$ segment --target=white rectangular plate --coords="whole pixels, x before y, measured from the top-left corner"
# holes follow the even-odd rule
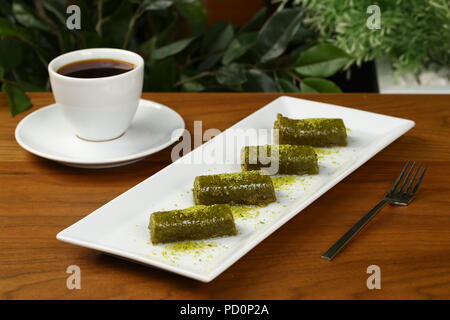
[[[232,127],[98,209],[58,234],[56,239],[97,250],[120,257],[163,269],[205,282],[211,281],[273,232],[381,150],[414,126],[413,121],[327,104],[289,97],[280,97],[236,124]],[[312,176],[300,176],[291,185],[278,188],[276,192],[278,201],[264,208],[256,208],[236,219],[239,235],[232,237],[227,237],[197,242],[192,243],[182,250],[172,244],[164,245],[152,245],[147,227],[150,213],[161,210],[178,209],[194,205],[191,190],[195,176],[209,174],[240,171],[239,163],[215,163],[211,160],[220,158],[218,154],[222,150],[235,161],[239,156],[239,150],[243,145],[270,142],[270,134],[265,134],[262,130],[257,137],[250,136],[231,147],[226,139],[236,129],[272,129],[277,112],[291,118],[309,118],[313,117],[342,118],[348,130],[348,146],[328,149],[319,153],[320,174]],[[203,164],[192,164],[193,159],[203,159]]]

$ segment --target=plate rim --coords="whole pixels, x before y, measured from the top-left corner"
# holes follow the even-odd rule
[[[97,213],[98,210],[112,201],[125,196],[136,188],[143,184],[148,180],[166,171],[174,164],[190,154],[189,153],[147,178],[135,185],[61,231],[56,235],[56,239],[64,242],[73,244],[133,260],[143,264],[165,270],[203,282],[209,282],[213,280],[283,225],[298,214],[332,188],[386,147],[415,126],[415,122],[411,120],[337,105],[299,98],[287,96],[280,96],[270,102],[266,105],[258,109],[220,133],[217,137],[225,133],[228,129],[237,125],[251,116],[256,112],[269,107],[273,103],[279,100],[292,99],[311,102],[329,106],[337,107],[384,117],[388,117],[403,121],[403,124],[398,128],[387,133],[380,139],[365,153],[356,159],[353,164],[348,167],[318,189],[309,197],[299,205],[292,208],[288,211],[278,220],[273,223],[263,232],[253,237],[247,242],[240,246],[219,264],[208,273],[196,273],[187,269],[161,262],[155,259],[147,258],[132,252],[93,242],[86,241],[66,234],[72,228],[90,216]],[[201,148],[212,142],[212,139],[198,147]]]
[[[173,113],[182,126],[176,130],[180,129],[178,134],[171,137],[171,139],[160,145],[154,148],[148,149],[144,151],[121,157],[111,158],[111,160],[106,162],[102,160],[94,161],[75,160],[71,158],[56,156],[39,151],[25,143],[20,136],[20,132],[27,121],[38,112],[57,107],[57,102],[40,108],[32,112],[22,119],[16,126],[14,134],[16,142],[25,150],[39,157],[62,163],[70,163],[80,165],[106,165],[129,161],[145,157],[149,155],[153,154],[166,148],[178,140],[183,134],[183,132],[186,128],[185,122],[182,116],[175,110],[163,104],[150,100],[141,98],[139,103],[141,104],[142,102],[154,104],[161,108]]]

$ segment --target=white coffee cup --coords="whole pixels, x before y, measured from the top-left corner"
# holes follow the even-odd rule
[[[142,92],[143,80],[144,61],[141,56],[133,52],[119,49],[105,48],[95,48],[74,51],[60,55],[51,61],[48,66],[50,81],[54,97],[75,134],[80,138],[93,141],[105,141],[117,138],[124,134],[131,122],[136,112]],[[124,61],[135,65],[132,70],[117,75],[98,78],[77,78],[67,76],[57,73],[58,69],[68,64],[91,59],[111,59]]]

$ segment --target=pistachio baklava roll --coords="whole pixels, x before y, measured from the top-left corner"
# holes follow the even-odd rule
[[[306,174],[317,174],[319,171],[318,162],[318,158],[314,150],[311,146],[283,145],[265,145],[263,146],[247,146],[242,149],[241,158],[241,162],[242,170],[246,171],[263,169],[272,166],[274,161],[277,162],[278,167],[278,171],[274,173],[299,175]]]
[[[291,119],[278,114],[274,126],[278,135],[278,144],[303,145],[308,145],[318,147],[341,146],[347,146],[347,133],[346,128],[342,119],[334,118],[323,118],[295,119]]]
[[[200,176],[196,177],[194,183],[193,193],[195,204],[201,204],[205,205],[227,203],[232,204],[265,205],[270,203],[276,201],[274,187],[270,176],[261,174],[257,171],[247,171],[249,172],[229,173]]]
[[[151,240],[153,244],[165,243],[178,241],[206,239],[216,237],[237,235],[237,231],[232,213],[229,205],[225,204],[218,204],[209,206],[199,205],[180,210],[153,212],[150,217],[149,227],[151,234]]]

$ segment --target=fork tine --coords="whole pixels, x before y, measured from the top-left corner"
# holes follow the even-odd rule
[[[427,168],[425,167],[416,184],[413,189],[412,194],[412,196],[413,194],[414,196],[417,191],[423,180],[425,174],[427,170]]]
[[[403,168],[400,174],[397,178],[390,190],[389,193],[390,194],[394,192],[402,178],[405,172],[405,171],[409,165],[410,162],[408,160],[407,162]]]
[[[411,166],[410,166],[405,178],[404,178],[402,183],[398,190],[398,192],[402,192],[403,189],[407,182],[408,182],[411,175],[413,169],[415,165],[415,161],[414,161]]]
[[[405,188],[404,192],[406,195],[410,190],[412,186],[414,181],[415,181],[418,174],[421,168],[421,165],[418,165],[415,170],[415,172],[413,176],[410,181],[406,187],[406,190]]]

